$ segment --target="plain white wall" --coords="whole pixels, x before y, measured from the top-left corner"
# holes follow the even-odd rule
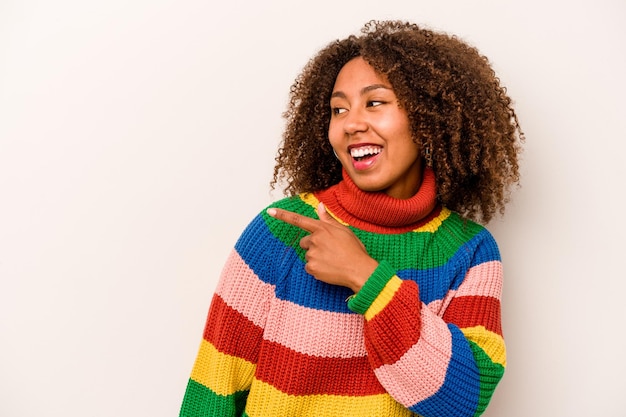
[[[510,365],[485,416],[623,416],[625,329],[624,222],[621,215],[626,146],[624,125],[626,9],[625,1],[415,1],[322,0],[299,4],[291,1],[112,0],[108,2],[4,0],[0,3],[0,417],[60,416],[176,416],[200,340],[207,309],[225,257],[248,220],[278,195],[268,192],[274,157],[281,133],[288,89],[306,60],[329,41],[358,31],[367,19],[401,18],[460,35],[488,56],[515,101],[527,138],[523,160],[523,183],[504,218],[489,225],[501,247],[506,273],[503,314]]]

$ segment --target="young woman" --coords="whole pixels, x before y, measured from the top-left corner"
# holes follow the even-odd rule
[[[482,225],[503,212],[511,186],[519,181],[518,156],[522,134],[509,98],[487,61],[477,50],[454,37],[402,22],[369,22],[360,35],[330,43],[309,62],[292,87],[283,143],[278,153],[272,187],[282,181],[289,196],[264,209],[245,229],[226,263],[209,311],[203,338],[182,405],[180,416],[374,416],[477,416],[483,413],[507,365],[500,316],[502,269],[497,243]]]

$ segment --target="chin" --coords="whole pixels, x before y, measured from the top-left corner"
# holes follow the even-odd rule
[[[386,188],[382,186],[378,186],[371,184],[365,184],[354,181],[356,186],[361,190],[367,192],[380,192],[385,190]]]

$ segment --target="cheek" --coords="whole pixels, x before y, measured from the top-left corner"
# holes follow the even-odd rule
[[[393,137],[397,138],[402,147],[413,152],[418,152],[418,145],[414,141],[412,132],[407,124],[399,123],[394,127],[393,132],[391,130],[390,132]]]
[[[339,128],[336,123],[330,122],[328,130],[328,138],[331,145],[331,146],[335,147],[338,143],[341,137],[341,132]]]
[[[404,137],[412,137],[412,135],[408,118],[404,113],[398,112],[394,117],[389,119],[388,128],[393,130],[395,134]]]
[[[380,117],[371,124],[382,134],[389,137],[398,138],[398,137],[403,138],[411,135],[408,117],[401,111],[397,110],[385,114],[384,117]]]

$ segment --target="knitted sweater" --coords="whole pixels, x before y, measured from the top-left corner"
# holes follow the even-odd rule
[[[416,196],[408,200],[396,200],[382,193],[367,193],[358,189],[345,174],[342,182],[324,191],[286,198],[271,205],[317,219],[316,206],[321,200],[333,217],[350,227],[379,265],[356,296],[347,288],[319,282],[304,271],[304,253],[298,242],[307,232],[261,213],[246,227],[226,263],[210,307],[202,341],[181,408],[180,416],[365,417],[401,416],[448,417],[478,416],[484,411],[505,369],[505,351],[500,319],[502,272],[499,250],[489,231],[436,204],[433,172],[425,171],[424,181]]]

